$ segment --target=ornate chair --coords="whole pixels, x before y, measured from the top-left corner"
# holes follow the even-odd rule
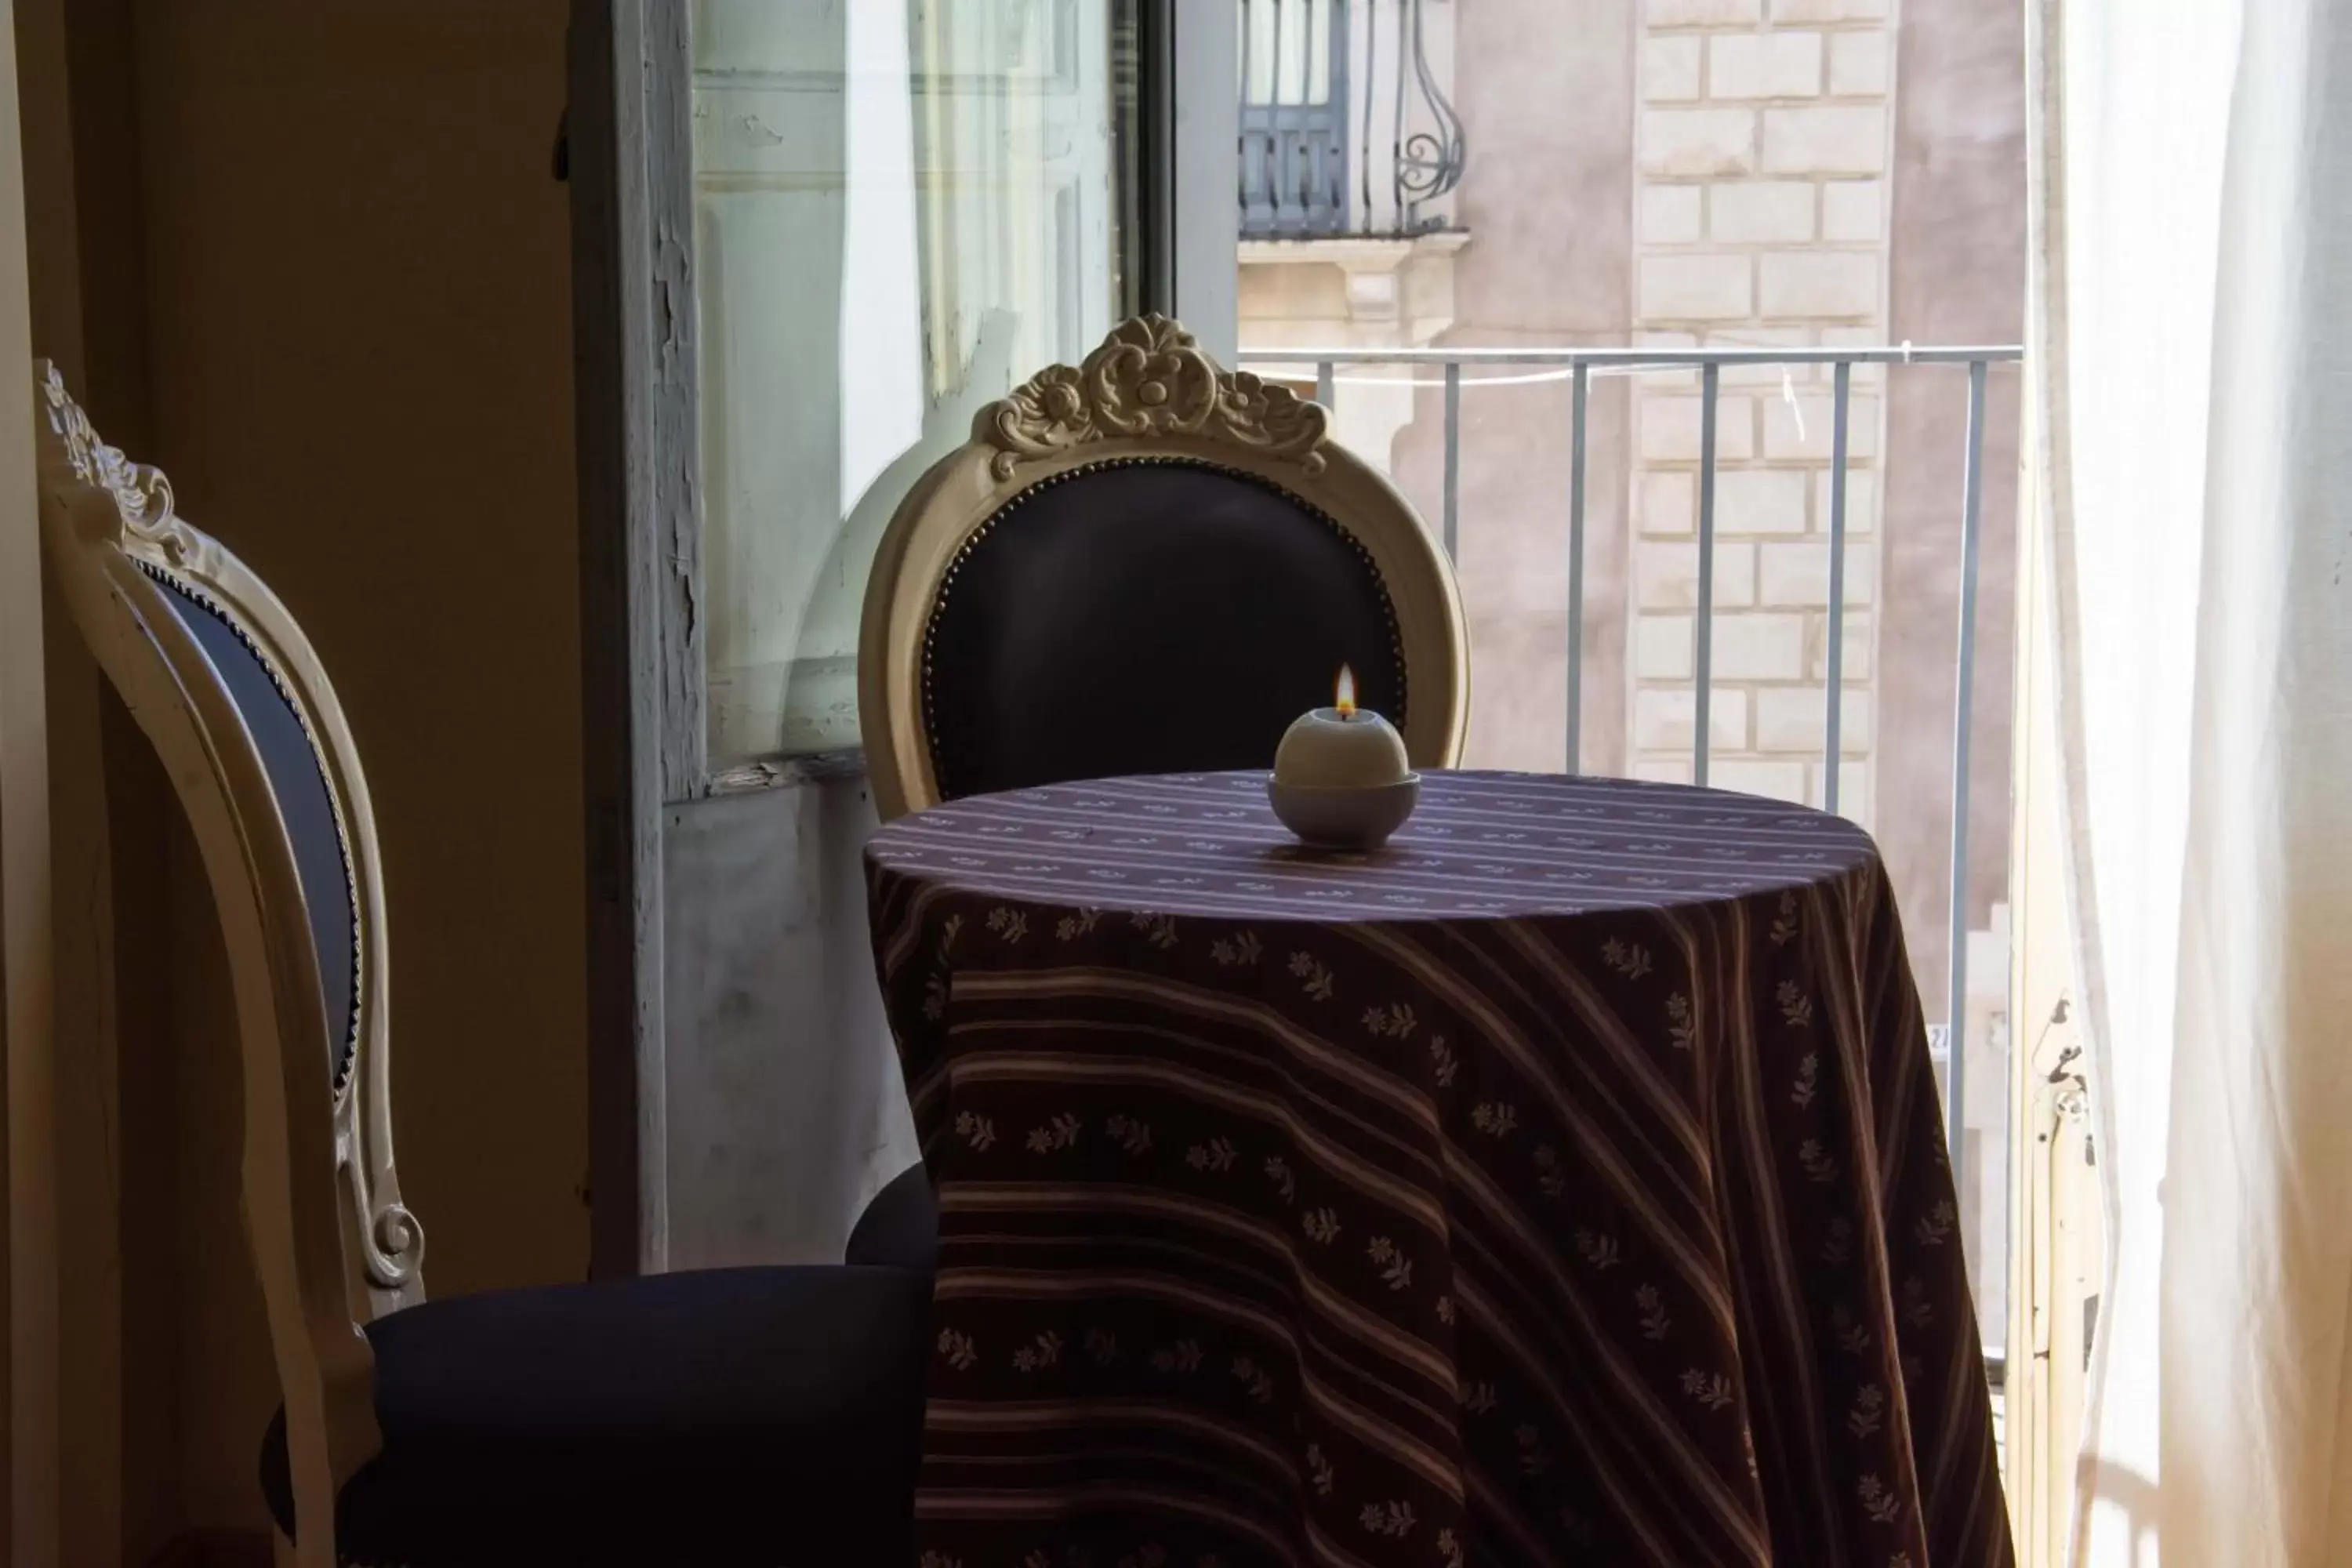
[[[422,1228],[402,1203],[393,1158],[384,903],[369,795],[342,710],[306,637],[283,605],[232,553],[175,515],[167,480],[101,443],[53,369],[36,367],[44,555],[68,610],[163,762],[196,836],[225,938],[245,1066],[243,1198],[285,1405],[263,1442],[262,1489],[280,1529],[279,1559],[303,1564],[499,1563],[838,1563],[904,1558],[919,1436],[928,1276],[897,1268],[774,1268],[722,1270],[425,1301]]]
[[[1467,688],[1465,622],[1448,562],[1408,502],[1381,475],[1326,437],[1327,411],[1250,374],[1220,370],[1179,323],[1155,314],[1125,321],[1079,367],[1054,366],[976,416],[971,441],[934,466],[908,495],[881,538],[864,606],[859,662],[861,723],[877,803],[885,819],[961,795],[1096,775],[1269,766],[1283,730],[1301,710],[1329,700],[1339,668],[1352,666],[1362,702],[1397,720],[1416,765],[1452,765],[1463,746]]]

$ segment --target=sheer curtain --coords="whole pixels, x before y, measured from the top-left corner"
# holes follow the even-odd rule
[[[2110,1248],[2079,1474],[2074,1562],[2091,1568],[2260,1568],[2352,1563],[2352,0],[2032,0],[2039,502],[2052,572],[2072,880]]]

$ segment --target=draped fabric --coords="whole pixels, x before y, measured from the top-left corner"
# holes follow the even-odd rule
[[[2053,579],[2046,614],[2054,636],[2072,892],[2109,1248],[2079,1470],[2074,1561],[2090,1568],[2263,1568],[2352,1563],[2352,5],[2333,0],[2035,0],[2032,12],[2037,503]]]
[[[929,1563],[1246,1567],[1265,1563],[2004,1568],[2012,1559],[1934,1077],[1891,889],[1868,836],[1843,819],[1748,796],[1624,781],[1432,773],[1417,814],[1388,848],[1365,857],[1303,854],[1266,811],[1263,773],[1101,781],[970,798],[892,824],[869,845],[875,946],[941,1218],[919,1532]]]

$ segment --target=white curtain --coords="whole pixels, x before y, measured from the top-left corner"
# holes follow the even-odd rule
[[[2071,869],[2110,1251],[2091,1377],[2074,1541],[2079,1568],[2259,1568],[2352,1564],[2352,0],[2032,0],[2039,507],[2050,558]]]

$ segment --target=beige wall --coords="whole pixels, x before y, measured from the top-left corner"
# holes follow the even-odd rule
[[[1455,97],[1470,153],[1454,211],[1472,237],[1454,261],[1454,324],[1438,343],[1546,346],[1623,343],[1630,330],[1633,20],[1624,0],[1481,0],[1460,7],[1455,34]],[[1473,765],[1552,771],[1565,765],[1570,387],[1564,380],[1464,392],[1460,437],[1459,575],[1475,654],[1467,761]],[[1619,384],[1596,381],[1590,413],[1582,733],[1586,771],[1623,771],[1623,644],[1625,401]],[[1417,418],[1397,439],[1394,473],[1433,525],[1442,512],[1443,392],[1425,387],[1417,394]]]
[[[555,0],[382,5],[307,0],[183,3],[143,8],[138,45],[154,446],[189,512],[247,557],[305,622],[350,713],[376,800],[391,903],[397,1135],[407,1192],[427,1229],[435,1291],[580,1277],[584,1268],[582,859],[567,203],[548,162],[563,96],[563,5]]]
[[[564,89],[563,0],[374,5],[354,0],[97,0],[73,7],[72,150],[50,128],[35,140],[34,160],[78,157],[78,302],[48,318],[88,347],[87,396],[101,426],[171,472],[184,510],[253,564],[302,619],[338,687],[370,772],[390,897],[396,1133],[406,1195],[425,1224],[433,1294],[583,1278],[586,1266],[582,853],[567,193],[549,167]],[[114,940],[138,977],[120,987],[121,1082],[110,1110],[123,1133],[117,1287],[127,1307],[110,1346],[84,1348],[98,1400],[120,1378],[118,1435],[85,1439],[122,1492],[121,1532],[90,1560],[139,1560],[191,1528],[259,1524],[253,1457],[275,1391],[236,1207],[237,1098],[216,939],[188,839],[119,714],[105,733],[112,805]]]

